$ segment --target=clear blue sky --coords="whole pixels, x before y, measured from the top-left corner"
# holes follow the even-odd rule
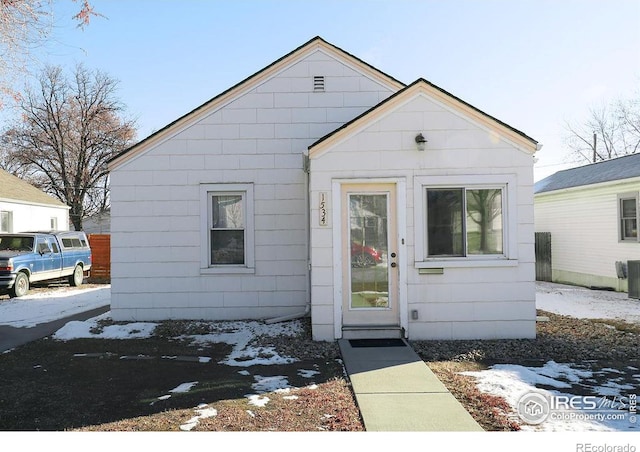
[[[229,1],[161,0],[91,0],[96,10],[105,17],[95,17],[86,29],[76,29],[70,18],[79,6],[70,0],[56,0],[56,28],[42,61],[71,67],[79,61],[92,69],[99,69],[120,81],[118,96],[126,104],[128,113],[137,119],[140,139],[159,129],[317,35],[405,83],[424,78],[543,143],[535,173],[536,180],[565,167],[567,151],[562,141],[564,120],[583,120],[590,107],[622,96],[629,97],[640,85],[640,0],[460,0],[440,1],[372,0],[368,1],[244,0]]]

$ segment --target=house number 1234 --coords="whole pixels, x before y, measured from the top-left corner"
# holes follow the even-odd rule
[[[319,222],[320,226],[328,226],[328,221],[327,192],[320,192],[319,197]]]

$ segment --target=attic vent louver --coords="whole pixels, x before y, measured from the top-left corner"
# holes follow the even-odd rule
[[[314,76],[313,79],[313,91],[316,92],[324,92],[325,90],[325,80],[324,76]]]

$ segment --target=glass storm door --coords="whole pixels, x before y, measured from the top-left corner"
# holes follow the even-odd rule
[[[343,302],[343,326],[390,326],[399,324],[398,307],[398,283],[396,213],[396,188],[394,184],[356,184],[342,186]]]

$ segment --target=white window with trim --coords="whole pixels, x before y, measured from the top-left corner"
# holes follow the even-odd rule
[[[470,188],[454,187],[452,188],[426,188],[426,244],[428,257],[454,257],[480,255],[496,255],[503,256],[503,187]]]
[[[5,233],[13,233],[13,211],[0,211],[0,232]]]
[[[245,273],[254,271],[254,243],[253,184],[202,184],[200,190],[202,220],[201,225],[201,269],[203,273]]]
[[[622,242],[639,242],[638,230],[639,216],[639,197],[637,192],[629,193],[618,195],[618,208],[619,240]]]
[[[516,230],[515,175],[475,175],[473,176],[422,176],[415,179],[415,215],[416,267],[490,265],[512,265],[516,263],[517,255]]]

